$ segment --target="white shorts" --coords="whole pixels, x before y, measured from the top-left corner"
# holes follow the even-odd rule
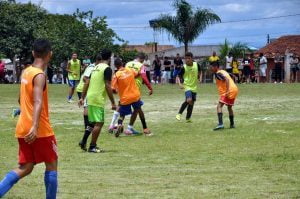
[[[168,79],[166,80],[171,79],[171,71],[163,71],[162,79],[163,78],[164,79]]]
[[[260,76],[266,77],[266,69],[268,68],[264,67],[260,67]]]

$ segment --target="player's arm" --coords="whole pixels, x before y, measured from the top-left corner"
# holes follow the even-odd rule
[[[112,108],[112,110],[116,110],[116,105],[114,100],[112,86],[111,87],[112,75],[112,69],[108,67],[108,68],[105,69],[104,74],[105,88],[108,96],[111,102]]]
[[[84,99],[85,101],[86,96],[89,86],[90,78],[89,78],[85,76],[83,78],[84,84],[81,98],[79,99],[78,106],[81,107],[84,103]]]
[[[69,60],[67,66],[66,71],[69,73],[74,73],[70,70],[70,66],[71,64]]]
[[[145,66],[142,66],[140,72],[141,77],[143,81],[146,85],[149,91],[149,95],[152,95],[153,91],[152,87],[147,77],[146,73]]]
[[[40,117],[42,108],[43,100],[43,93],[46,83],[46,78],[44,74],[40,73],[41,74],[36,75],[34,79],[33,94],[33,100],[34,104],[33,111],[33,119],[32,126],[28,134],[24,137],[26,143],[27,142],[29,144],[33,143],[37,137],[37,133],[39,126]]]
[[[111,85],[113,93],[116,94],[118,91],[117,78],[114,74],[114,76],[112,80],[112,87]]]

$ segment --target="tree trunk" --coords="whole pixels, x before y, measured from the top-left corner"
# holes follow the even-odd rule
[[[188,42],[184,42],[185,50],[185,55],[188,51]]]

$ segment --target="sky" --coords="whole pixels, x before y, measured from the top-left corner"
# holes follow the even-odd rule
[[[155,32],[149,26],[149,20],[157,18],[162,14],[176,14],[172,5],[173,0],[84,0],[31,0],[32,3],[38,3],[51,13],[68,14],[72,14],[78,8],[83,11],[92,10],[95,16],[107,16],[108,25],[123,39],[129,42],[129,44],[143,44],[150,42],[156,41],[160,44],[180,46],[181,45],[166,33]],[[267,41],[267,33],[272,38],[277,38],[283,35],[291,35],[300,34],[300,15],[291,17],[287,17],[241,22],[214,24],[208,27],[191,45],[216,44],[223,44],[226,37],[230,43],[243,42],[251,46],[259,48],[265,45]],[[300,0],[186,0],[195,8],[201,8],[210,9],[218,15],[223,22],[273,17],[300,14]],[[27,3],[29,0],[17,0],[17,2]]]

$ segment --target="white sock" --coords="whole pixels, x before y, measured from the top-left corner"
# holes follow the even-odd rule
[[[134,126],[128,125],[128,129],[130,129],[130,130],[134,128],[132,127]]]
[[[112,119],[110,126],[115,126],[116,123],[120,114],[119,112],[115,111],[114,111]]]

